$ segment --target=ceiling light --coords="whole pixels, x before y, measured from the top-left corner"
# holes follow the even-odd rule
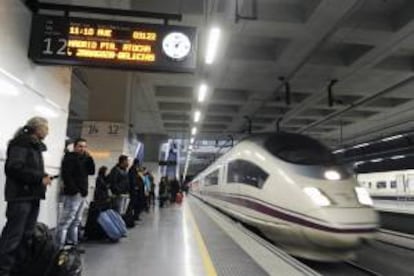
[[[196,134],[197,130],[196,126],[195,128],[194,126],[191,131],[191,134],[194,135]]]
[[[190,144],[193,144],[195,140],[195,138],[193,136],[190,140]]]
[[[352,147],[353,148],[355,149],[365,147],[371,145],[368,143],[361,143],[363,144],[359,144]]]
[[[376,163],[383,161],[383,158],[379,158],[375,159],[372,159],[371,162]]]
[[[198,102],[203,102],[205,99],[207,93],[207,89],[208,89],[207,85],[203,83],[203,84],[200,85],[198,93]]]
[[[407,156],[403,155],[395,155],[397,156],[392,156],[390,159],[394,160],[401,159],[405,158]]]
[[[358,161],[354,163],[354,166],[356,166],[366,163],[363,161]]]
[[[400,134],[398,135],[392,136],[382,139],[383,143],[384,142],[395,140],[403,137],[404,136]]]
[[[200,119],[201,113],[198,109],[196,112],[195,110],[194,117],[194,122],[198,122]]]
[[[36,107],[35,105],[35,111],[41,115],[48,118],[55,118],[59,116],[59,114],[55,111],[45,106],[41,105],[37,105]]]
[[[205,59],[205,63],[207,64],[211,64],[213,63],[216,56],[221,31],[219,28],[215,27],[210,29],[207,46],[207,50]]]
[[[338,149],[332,152],[334,154],[342,153],[346,150],[344,149]]]
[[[193,149],[193,145],[189,145],[188,149],[191,150]]]

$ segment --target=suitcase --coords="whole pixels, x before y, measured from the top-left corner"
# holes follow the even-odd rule
[[[117,212],[111,209],[106,211],[108,212],[108,214],[114,222],[121,232],[123,237],[126,237],[127,233],[127,226],[122,216]]]
[[[99,224],[102,228],[109,239],[116,242],[117,241],[121,238],[126,235],[121,226],[121,224],[118,219],[116,215],[112,214],[116,211],[111,210],[107,210],[100,213],[97,220]]]
[[[176,203],[181,204],[183,199],[182,193],[178,192],[176,195]]]

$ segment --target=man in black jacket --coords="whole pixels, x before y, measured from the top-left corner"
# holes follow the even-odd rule
[[[115,198],[115,208],[121,215],[125,215],[129,202],[129,197],[130,187],[128,171],[129,163],[128,156],[124,155],[120,155],[118,159],[117,165],[112,168],[110,173],[108,177],[109,182],[111,191]]]
[[[65,244],[78,245],[78,229],[81,223],[82,215],[86,203],[86,199],[88,192],[88,176],[95,174],[95,165],[92,157],[88,154],[86,140],[79,137],[74,144],[74,151],[66,153],[62,161],[61,172],[63,183],[64,202],[63,213],[60,219],[58,226],[56,239],[61,249]]]
[[[46,150],[46,146],[41,142],[48,135],[48,123],[46,119],[39,117],[34,117],[28,121],[24,127],[17,132],[14,138],[10,141],[7,151],[7,158],[5,166],[6,181],[5,194],[5,198],[7,202],[7,209],[6,213],[7,221],[2,233],[0,240],[0,276],[8,276],[16,260],[16,258],[24,248],[22,242],[27,240],[32,236],[39,212],[39,203],[41,199],[45,199],[45,195],[46,187],[51,184],[51,177],[45,173],[42,152]]]

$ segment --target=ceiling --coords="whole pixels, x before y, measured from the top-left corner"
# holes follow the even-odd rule
[[[195,26],[199,28],[199,59],[197,73],[191,74],[133,73],[133,89],[138,97],[133,108],[135,131],[139,133],[162,133],[174,138],[189,139],[195,110],[200,110],[202,114],[196,140],[224,139],[231,134],[237,139],[247,132],[247,117],[252,121],[252,132],[275,131],[277,121],[281,118],[279,125],[282,130],[304,133],[316,137],[334,148],[414,128],[414,34],[414,1],[394,0],[240,0],[238,13],[247,19],[236,20],[235,0],[107,0],[95,1],[44,0],[44,2],[69,3],[183,14],[183,21],[176,24]],[[204,65],[204,59],[207,31],[211,25],[219,26],[222,31],[218,55],[213,65]],[[198,87],[203,80],[209,87],[206,102],[201,104],[197,102]],[[285,98],[286,84],[279,80],[283,76],[289,83],[291,94],[290,105],[286,104]],[[333,106],[328,105],[328,85],[334,78],[338,82],[332,86]]]

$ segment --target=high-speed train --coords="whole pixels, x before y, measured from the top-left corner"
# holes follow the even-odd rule
[[[372,206],[372,201],[367,191],[358,185],[354,176],[338,165],[330,151],[316,140],[302,135],[290,133],[267,133],[254,135],[241,141],[228,152],[193,179],[191,183],[192,194],[245,223],[251,225],[290,254],[305,258],[322,261],[338,261],[352,258],[364,241],[373,238],[378,228],[378,217]]]
[[[373,199],[375,204],[375,208],[381,211],[385,211],[414,214],[414,169],[406,169],[404,170],[398,170],[381,172],[361,173],[357,175],[357,177],[359,184],[367,189]]]

